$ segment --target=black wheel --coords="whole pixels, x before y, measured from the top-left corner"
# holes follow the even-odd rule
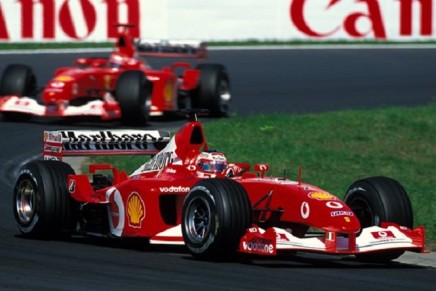
[[[131,125],[138,126],[146,124],[149,118],[149,114],[151,106],[151,97],[152,87],[151,82],[148,81],[143,71],[132,70],[123,72],[118,79],[115,90],[115,98],[119,103],[121,110],[121,122],[125,125]]]
[[[67,176],[75,173],[69,164],[57,161],[33,161],[23,166],[19,173],[17,180],[14,187],[13,198],[13,210],[20,232],[24,235],[38,238],[55,237],[61,234],[70,233],[74,230],[77,219],[77,204],[69,195],[67,184]]]
[[[18,64],[9,64],[5,69],[3,73],[2,77],[0,81],[0,96],[12,95],[32,97],[35,95],[37,87],[36,81],[36,77],[33,71],[29,66]]]
[[[185,243],[187,247],[193,256],[200,259],[209,259],[213,260],[222,259],[226,259],[233,255],[237,249],[241,238],[245,232],[251,225],[251,205],[244,188],[238,183],[232,180],[226,179],[206,179],[199,182],[191,189],[184,202],[182,217],[182,231]]]
[[[223,65],[217,64],[200,64],[196,67],[200,72],[200,79],[198,88],[193,92],[192,101],[193,108],[208,109],[212,117],[219,117],[228,116],[231,98],[229,77],[226,69]]]
[[[15,95],[19,97],[25,96],[31,98],[35,97],[36,91],[37,90],[36,77],[33,71],[30,67],[26,65],[16,64],[9,64],[5,69],[3,73],[2,77],[0,81],[0,96]],[[26,114],[14,112],[2,112],[3,119],[9,121],[18,121],[20,122],[29,120],[31,118],[31,114]]]
[[[392,178],[384,177],[371,177],[354,182],[349,188],[345,196],[344,201],[353,211],[359,220],[362,228],[373,226],[379,226],[381,222],[391,222],[413,229],[413,213],[410,200],[405,190],[401,184]],[[405,252],[401,250],[387,251],[356,255],[357,259],[364,261],[375,262],[388,262],[398,257]]]

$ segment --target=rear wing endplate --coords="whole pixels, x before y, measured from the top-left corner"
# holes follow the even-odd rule
[[[145,39],[140,39],[136,42],[137,50],[138,54],[143,56],[158,57],[190,58],[196,58],[201,59],[207,57],[207,46],[206,42],[199,41],[193,40],[167,40]]]
[[[154,130],[67,130],[59,131],[44,131],[43,146],[43,159],[48,160],[61,160],[65,156],[79,156],[102,155],[130,155],[134,154],[151,155],[156,154],[167,145],[171,137],[169,132]]]

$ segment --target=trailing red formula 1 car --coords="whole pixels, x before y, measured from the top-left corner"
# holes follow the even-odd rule
[[[6,120],[25,121],[33,116],[50,117],[77,117],[94,116],[105,120],[120,119],[124,125],[143,125],[152,116],[158,116],[181,109],[198,108],[208,108],[214,117],[228,116],[231,97],[229,76],[227,70],[223,65],[202,63],[193,68],[189,62],[175,62],[170,66],[157,70],[150,67],[143,59],[137,58],[137,55],[160,57],[181,57],[203,59],[207,57],[206,43],[196,41],[166,41],[140,40],[135,43],[128,31],[129,25],[121,25],[121,30],[114,50],[108,58],[78,58],[74,66],[60,68],[55,71],[53,78],[42,90],[38,90],[36,77],[32,69],[27,65],[17,64],[8,65],[4,71],[0,81],[0,112]]]
[[[184,244],[195,257],[203,259],[217,259],[230,256],[236,252],[263,255],[273,255],[287,251],[302,251],[355,256],[360,260],[381,262],[387,262],[398,257],[406,250],[424,252],[425,229],[421,226],[413,229],[413,215],[410,201],[403,187],[395,180],[385,177],[372,177],[357,181],[350,186],[343,201],[319,187],[303,182],[300,175],[296,182],[282,177],[268,177],[268,164],[255,164],[253,172],[247,163],[228,163],[224,155],[208,148],[202,125],[195,117],[171,137],[168,132],[144,130],[110,130],[88,131],[80,130],[46,131],[44,135],[44,160],[30,162],[22,167],[14,187],[13,210],[20,231],[24,236],[43,237],[69,233],[126,238],[147,238],[151,244]],[[148,154],[153,156],[130,175],[109,164],[91,164],[88,174],[76,174],[70,165],[62,161],[64,156],[85,155],[111,155],[116,154]]]

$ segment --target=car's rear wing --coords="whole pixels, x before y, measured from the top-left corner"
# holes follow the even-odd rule
[[[170,140],[170,133],[165,131],[151,130],[61,130],[59,131],[44,131],[43,148],[43,158],[46,160],[61,160],[65,156],[113,155],[128,155],[133,154],[152,155],[156,154],[167,145]]]
[[[139,39],[136,43],[138,55],[157,57],[164,57],[187,58],[197,58],[199,59],[207,57],[207,45],[205,42],[193,40],[167,40],[145,39]]]

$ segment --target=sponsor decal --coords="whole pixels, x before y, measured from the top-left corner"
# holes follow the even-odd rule
[[[330,202],[326,202],[326,206],[330,208],[336,209],[340,209],[344,207],[343,206],[340,202],[334,201],[328,201]]]
[[[65,83],[63,82],[58,82],[54,81],[56,82],[51,82],[50,85],[55,88],[60,88],[64,87]]]
[[[172,83],[168,81],[165,85],[164,90],[164,99],[167,103],[172,101],[174,92],[173,85]]]
[[[334,200],[337,198],[331,194],[327,192],[311,192],[308,194],[309,198],[310,198],[318,200]]]
[[[348,223],[351,221],[349,217],[344,217],[344,220]]]
[[[76,186],[76,182],[73,178],[72,180],[70,180],[68,188],[69,193],[74,193],[75,191]]]
[[[310,213],[310,208],[308,202],[303,202],[301,205],[300,210],[301,216],[303,219],[307,219],[309,217]]]
[[[43,138],[44,142],[50,142],[61,143],[62,139],[62,137],[60,133],[58,132],[53,132],[45,131],[44,134]]]
[[[61,153],[62,149],[62,147],[52,146],[48,145],[44,145],[44,151],[55,153]]]
[[[111,77],[110,75],[104,75],[103,79],[104,81],[104,86],[106,89],[110,89],[110,85]]]
[[[315,38],[325,38],[335,36],[342,32],[351,38],[361,38],[372,36],[376,39],[385,40],[389,38],[389,33],[401,37],[406,37],[417,36],[428,37],[433,35],[433,23],[434,19],[433,0],[403,0],[391,1],[394,5],[385,6],[388,1],[368,0],[334,0],[326,1],[325,7],[319,10],[322,15],[309,13],[310,9],[317,6],[308,6],[314,3],[319,5],[320,1],[308,0],[292,0],[290,6],[289,13],[291,22],[297,30],[307,36]],[[346,13],[335,18],[333,22],[326,25],[319,25],[320,19],[324,17],[328,18],[337,11],[342,11]],[[398,22],[394,29],[390,28],[390,24],[394,22]],[[361,24],[363,23],[370,23],[369,28]],[[414,30],[412,25],[417,25],[419,29]],[[398,12],[387,13],[387,9]],[[353,8],[347,12],[346,8],[351,6]]]
[[[332,213],[331,211],[331,215],[332,217],[343,216],[352,216],[354,215],[353,212],[349,211],[333,211]]]
[[[166,152],[161,152],[157,154],[148,162],[143,165],[142,171],[155,171],[163,169],[165,166],[173,162],[174,158],[174,152],[170,151],[164,151]]]
[[[61,159],[58,157],[48,155],[44,155],[44,160],[51,160],[58,161]]]
[[[3,20],[4,8],[0,7],[0,39],[10,40],[11,39],[38,39],[36,33],[40,34],[42,39],[51,40],[59,39],[61,35],[73,40],[83,40],[98,32],[100,27],[103,26],[106,33],[105,39],[117,37],[118,28],[113,23],[131,23],[136,25],[131,30],[132,36],[136,38],[140,37],[140,0],[117,1],[107,0],[100,1],[86,0],[75,1],[67,0],[63,1],[51,0],[19,0],[17,7],[13,11],[21,21],[20,33],[19,37],[10,34],[10,31],[14,32],[11,27],[14,22],[8,22]],[[35,15],[43,16],[42,23],[35,20]],[[127,19],[122,18],[123,13],[119,11],[126,11]]]
[[[62,82],[66,82],[74,80],[75,79],[70,76],[62,75],[55,77],[54,81]]]
[[[190,188],[191,187],[176,186],[173,186],[169,187],[159,187],[160,192],[163,193],[174,193],[185,192],[189,192]]]
[[[62,139],[66,140],[64,147],[65,150],[74,150],[78,151],[83,150],[89,151],[90,150],[144,150],[153,148],[157,148],[161,145],[159,143],[164,141],[164,137],[158,136],[154,136],[148,133],[130,133],[132,134],[125,133],[117,134],[111,131],[105,130],[107,131],[101,131],[90,134],[86,134],[73,131],[61,131]],[[147,144],[148,143],[152,143],[153,147]]]
[[[242,246],[243,250],[250,253],[263,254],[267,254],[269,255],[274,254],[275,250],[274,244],[269,240],[256,238],[252,240],[247,242],[243,241]]]
[[[396,243],[409,242],[410,240],[409,238],[401,237],[396,237],[394,233],[393,232],[388,230],[383,230],[385,231],[379,231],[371,232],[371,234],[375,240],[371,241],[368,242],[369,245],[378,245],[388,243]]]
[[[137,192],[132,192],[129,196],[127,200],[127,211],[129,226],[136,228],[140,228],[142,222],[145,217],[145,208],[144,203],[142,199]]]
[[[371,235],[376,239],[383,239],[392,238],[396,238],[392,231],[379,231],[375,232],[371,232]]]

